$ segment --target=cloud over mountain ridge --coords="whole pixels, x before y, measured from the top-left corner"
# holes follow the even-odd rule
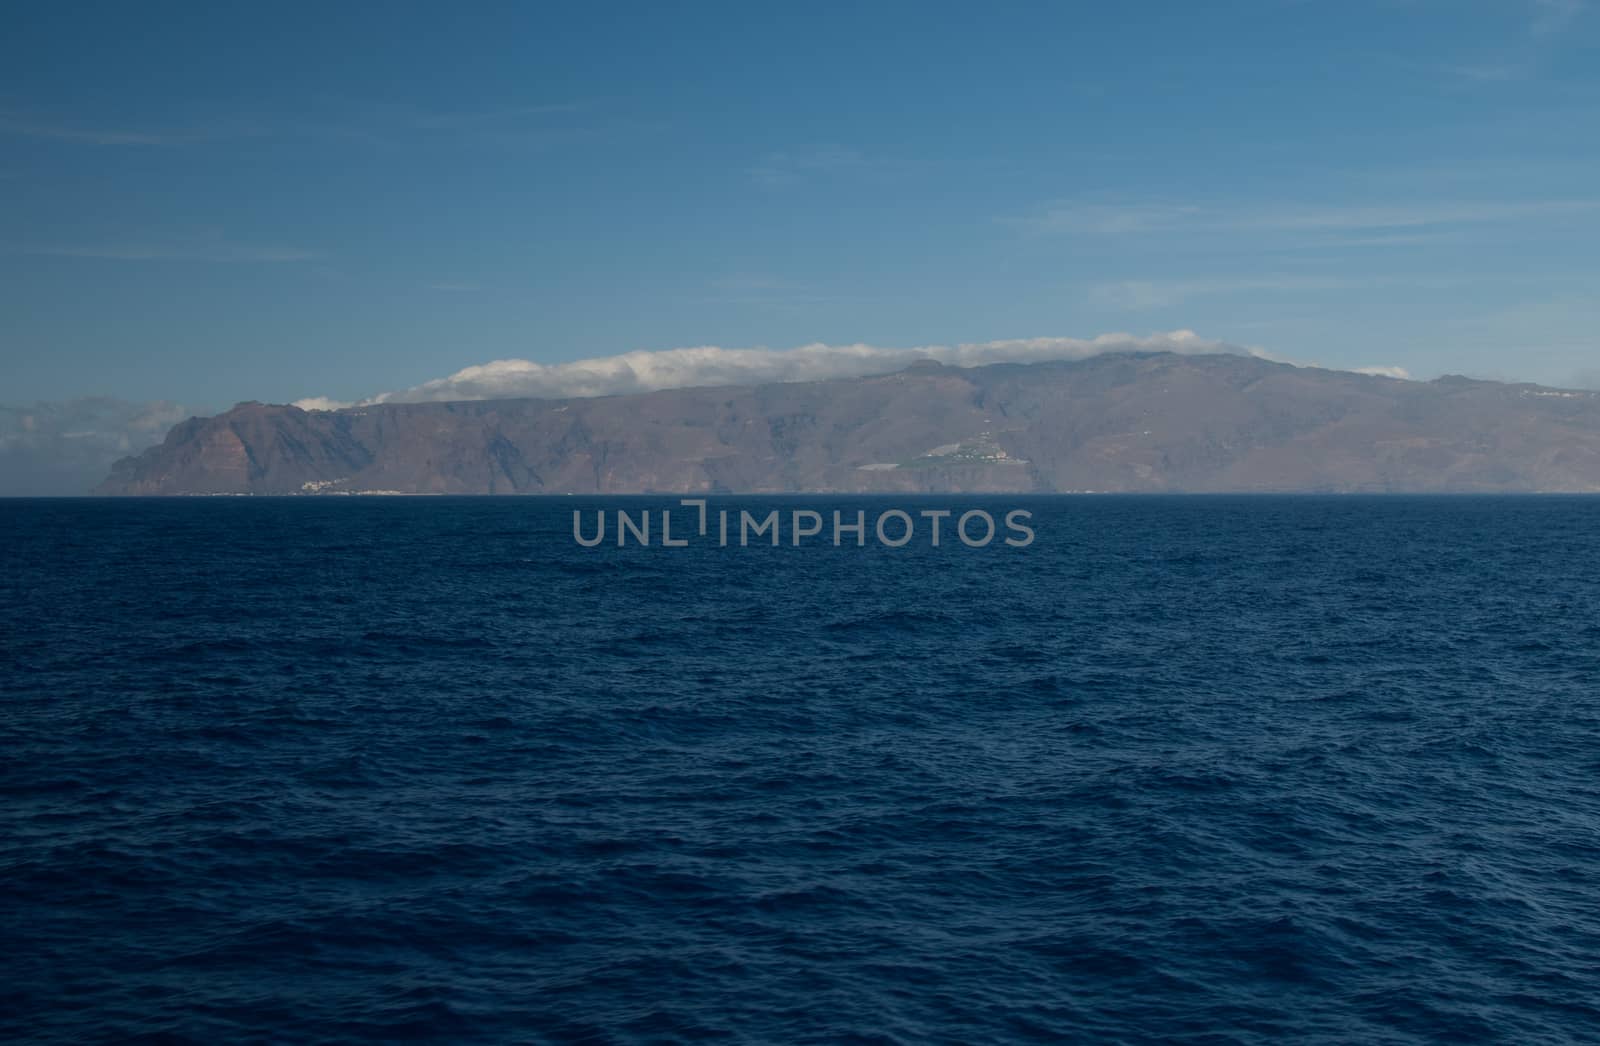
[[[1186,355],[1227,353],[1277,359],[1263,351],[1203,337],[1188,329],[1141,336],[1115,332],[1092,338],[1047,337],[900,348],[864,344],[834,345],[815,343],[784,350],[703,346],[635,352],[559,363],[540,363],[522,359],[504,359],[465,368],[445,377],[397,392],[386,392],[353,403],[315,396],[294,401],[301,409],[328,409],[381,403],[524,398],[565,398],[628,394],[673,388],[827,380],[890,373],[924,360],[965,367],[999,363],[1021,363],[1083,359],[1107,353],[1170,352]]]

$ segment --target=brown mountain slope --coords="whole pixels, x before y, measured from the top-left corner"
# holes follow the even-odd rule
[[[825,382],[669,390],[632,396],[587,399],[388,404],[322,413],[252,403],[176,426],[162,445],[118,463],[98,492],[116,494],[409,492],[414,493],[565,493],[867,491],[1600,491],[1600,394],[1450,378],[1420,383],[1272,363],[1243,356],[1105,355],[1083,361],[959,369],[928,364],[887,376]]]

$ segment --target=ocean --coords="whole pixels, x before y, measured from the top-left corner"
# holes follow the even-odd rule
[[[972,510],[1029,512],[1027,546],[814,541],[673,547],[576,543],[572,515],[677,507],[667,498],[349,498],[0,501],[0,1033],[16,1042],[887,1043],[1560,1043],[1600,1041],[1600,498],[1074,497],[828,498],[712,498],[711,510]]]

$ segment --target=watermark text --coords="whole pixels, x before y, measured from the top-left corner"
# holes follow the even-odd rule
[[[888,509],[869,515],[866,510],[769,509],[757,513],[744,509],[709,509],[706,499],[682,499],[677,509],[573,510],[573,540],[587,549],[606,545],[681,548],[694,544],[730,547],[830,544],[836,547],[878,545],[892,549],[917,544],[939,547],[985,548],[997,544],[1018,548],[1030,546],[1036,539],[1029,510],[1013,509],[1002,514],[1001,522],[987,510],[973,509],[958,513],[949,509]]]

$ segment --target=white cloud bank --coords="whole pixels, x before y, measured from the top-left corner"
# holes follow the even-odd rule
[[[518,398],[570,398],[637,393],[672,388],[823,380],[878,375],[901,370],[922,359],[964,367],[1010,362],[1022,363],[1082,359],[1108,353],[1165,351],[1183,354],[1235,353],[1278,360],[1264,351],[1206,338],[1186,329],[1140,337],[1119,332],[1090,339],[1051,337],[901,348],[862,344],[842,345],[812,344],[785,350],[705,346],[630,353],[547,365],[523,359],[505,359],[474,366],[403,391],[383,393],[354,403],[313,396],[294,403],[305,410],[328,410],[379,403]],[[1396,377],[1409,376],[1399,367],[1373,367],[1361,372]]]

